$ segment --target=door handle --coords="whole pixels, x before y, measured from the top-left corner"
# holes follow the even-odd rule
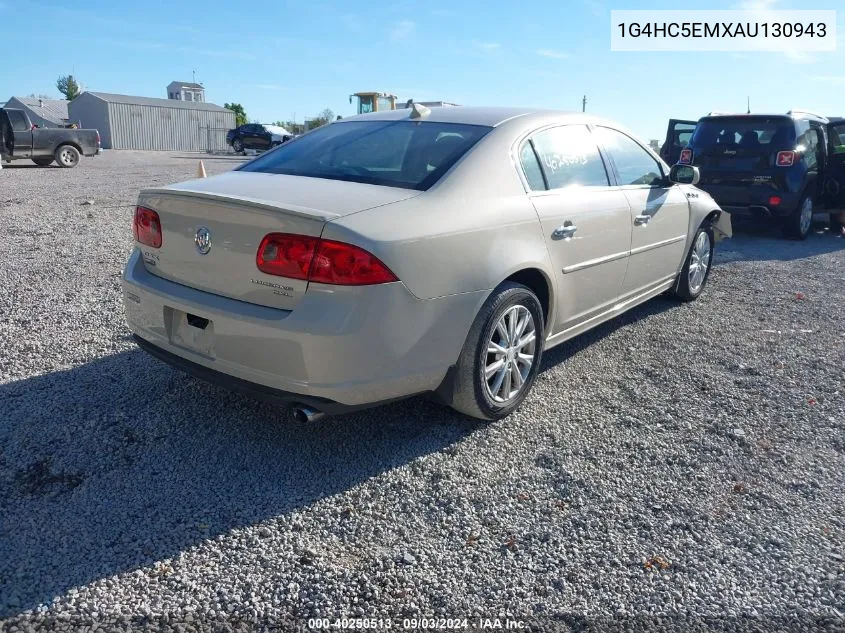
[[[651,215],[639,215],[634,217],[634,225],[647,225],[651,218]]]
[[[553,239],[560,239],[569,238],[573,236],[577,230],[576,226],[571,224],[569,223],[559,226],[559,227],[553,231],[552,235]]]

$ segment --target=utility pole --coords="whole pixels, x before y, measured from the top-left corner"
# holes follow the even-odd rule
[[[586,108],[587,98],[585,94],[582,99],[582,112],[586,112]]]

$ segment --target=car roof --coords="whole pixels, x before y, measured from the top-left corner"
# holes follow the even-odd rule
[[[576,119],[580,121],[588,120],[593,121],[600,120],[580,113],[521,107],[443,106],[429,108],[430,112],[421,120],[432,122],[455,123],[495,127],[516,118],[524,119],[527,124],[532,120],[546,119],[551,116]],[[413,110],[409,108],[402,108],[397,110],[363,114],[345,118],[336,123],[366,120],[398,120],[409,119]]]

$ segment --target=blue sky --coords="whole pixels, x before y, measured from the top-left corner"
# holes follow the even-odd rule
[[[836,53],[793,54],[767,53],[638,53],[610,51],[610,9],[702,8],[664,0],[536,0],[529,2],[372,0],[368,2],[294,2],[255,0],[248,2],[89,0],[85,3],[42,0],[0,0],[4,26],[4,62],[0,67],[0,100],[39,92],[58,97],[55,78],[71,71],[89,90],[162,97],[170,80],[191,80],[193,70],[206,87],[208,100],[220,104],[231,101],[243,104],[250,118],[264,122],[312,116],[327,107],[344,116],[354,113],[347,96],[361,90],[390,91],[404,99],[445,100],[474,105],[519,105],[579,110],[582,95],[588,95],[587,111],[620,121],[645,139],[663,138],[668,117],[697,118],[711,110],[745,110],[746,95],[751,97],[752,110],[783,112],[794,106],[830,114],[845,115],[845,10],[838,14],[839,47]],[[842,0],[736,0],[707,3],[706,8],[836,9]]]

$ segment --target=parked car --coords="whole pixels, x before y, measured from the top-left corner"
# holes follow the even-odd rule
[[[228,131],[226,140],[236,153],[240,153],[247,149],[251,149],[261,151],[269,149],[290,140],[293,136],[284,128],[273,125],[249,123]]]
[[[140,192],[134,222],[136,245],[123,274],[127,320],[139,346],[176,367],[213,381],[294,406],[299,420],[352,410],[428,391],[464,414],[490,420],[507,416],[522,402],[536,378],[543,352],[665,291],[684,301],[697,298],[707,283],[716,235],[730,235],[730,219],[706,192],[696,189],[697,168],[677,165],[673,169],[617,124],[585,115],[502,108],[415,108],[352,117],[326,125],[221,175]]]
[[[704,117],[698,121],[688,146],[679,153],[678,163],[698,166],[701,176],[700,187],[712,195],[724,209],[733,214],[763,218],[779,222],[786,236],[804,240],[810,231],[814,213],[825,211],[831,200],[824,187],[843,160],[832,140],[839,137],[835,130],[843,130],[842,122],[833,122],[825,117],[801,111],[791,111],[785,115],[747,114],[722,114]]]
[[[31,159],[38,166],[48,166],[55,161],[60,167],[71,168],[77,165],[81,156],[93,156],[99,154],[101,149],[99,132],[95,130],[56,128],[39,128],[33,125],[25,110],[0,108],[0,152],[4,161],[9,162],[13,160]]]

